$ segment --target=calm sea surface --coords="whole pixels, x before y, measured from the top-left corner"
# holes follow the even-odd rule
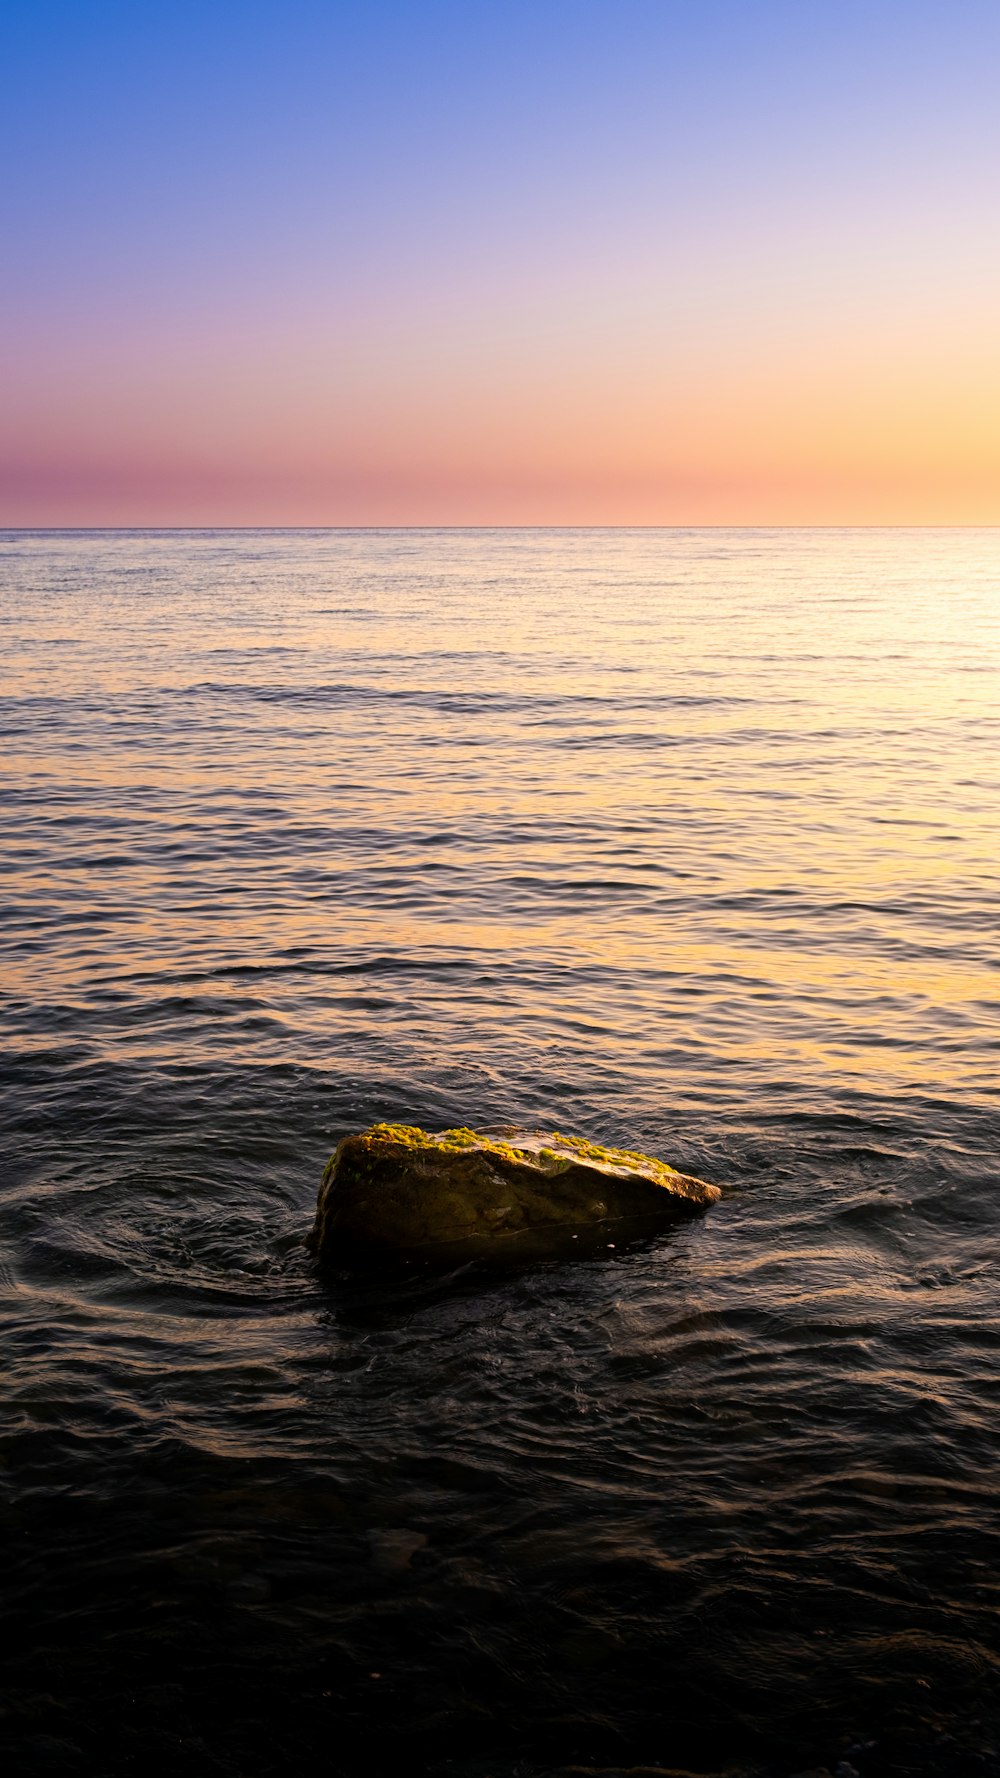
[[[392,1773],[537,1774],[576,1764],[789,1773],[818,1763],[862,1773],[998,1773],[1000,1651],[1000,531],[597,531],[6,533],[0,536],[2,1136],[0,1459],[5,1592],[17,1628],[1,1723],[18,1775]],[[584,1263],[369,1284],[321,1275],[303,1247],[323,1163],[340,1136],[383,1116],[428,1126],[515,1120],[642,1148],[733,1189],[719,1208],[676,1233]]]

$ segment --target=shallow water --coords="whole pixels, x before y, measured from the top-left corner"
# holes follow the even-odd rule
[[[574,1763],[784,1772],[845,1758],[858,1772],[998,1772],[1000,1336],[997,1061],[1000,1044],[1000,531],[918,531],[7,533],[0,536],[3,1059],[0,1480],[17,1635],[4,1721],[18,1772],[268,1774],[302,1768],[531,1774]],[[427,1124],[522,1122],[644,1148],[733,1191],[696,1224],[586,1261],[375,1284],[321,1276],[303,1247],[323,1163],[340,1134],[385,1115]]]

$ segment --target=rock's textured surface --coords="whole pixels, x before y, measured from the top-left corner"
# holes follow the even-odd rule
[[[432,1134],[412,1126],[381,1124],[342,1140],[325,1171],[309,1246],[324,1258],[356,1256],[359,1251],[405,1253],[461,1243],[495,1248],[535,1231],[549,1232],[602,1229],[611,1224],[665,1224],[701,1210],[722,1196],[718,1187],[680,1173],[663,1162],[638,1153],[607,1147],[559,1134],[510,1129],[481,1133],[462,1128]]]

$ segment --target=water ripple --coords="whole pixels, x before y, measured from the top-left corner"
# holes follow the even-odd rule
[[[786,1775],[844,1759],[864,1777],[996,1774],[1000,1314],[996,1278],[998,844],[995,675],[1000,667],[1000,560],[995,532],[854,532],[2,534],[6,778],[0,844],[3,1053],[0,1516],[9,1535],[6,1586],[26,1628],[7,1671],[13,1770],[122,1774],[183,1755],[185,1770],[256,1778],[357,1743],[365,1766],[530,1778],[574,1765]],[[673,1234],[515,1273],[322,1280],[302,1245],[323,1163],[340,1133],[380,1117],[549,1124],[650,1149],[731,1188],[712,1215]]]

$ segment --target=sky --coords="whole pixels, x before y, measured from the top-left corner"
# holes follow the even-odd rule
[[[0,139],[0,525],[1000,524],[1000,10],[993,1],[863,0],[280,0],[5,0],[0,33],[4,86]]]

